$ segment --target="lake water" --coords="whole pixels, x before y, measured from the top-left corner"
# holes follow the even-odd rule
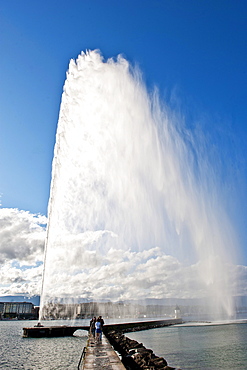
[[[145,331],[125,334],[129,337],[143,343],[148,348],[152,349],[155,354],[165,358],[170,366],[179,367],[184,370],[190,369],[213,370],[247,369],[247,323],[235,323],[233,324],[205,325],[183,326],[173,326]]]
[[[76,336],[71,337],[51,338],[23,338],[22,336],[23,332],[22,327],[32,327],[37,323],[33,321],[0,321],[0,369],[5,369],[18,370],[23,369],[27,370],[36,369],[43,370],[74,369],[76,370],[80,359],[80,357],[87,340],[87,332],[80,330],[75,333]],[[66,320],[65,322],[61,321],[57,321],[47,322],[47,325],[74,325],[72,322]],[[74,323],[77,325],[83,325],[82,321]],[[86,323],[88,326],[88,319]]]
[[[164,357],[170,366],[179,367],[184,370],[191,369],[211,370],[230,369],[247,369],[247,323],[233,323],[225,325],[204,325],[184,326],[173,326],[125,334],[129,337],[143,343],[147,348],[151,348],[155,354]],[[35,369],[55,370],[62,369],[77,369],[81,354],[87,340],[87,332],[79,330],[74,337],[49,338],[22,338],[22,327],[34,326],[35,321],[0,321],[0,369],[9,369],[13,370],[26,369],[24,370]],[[47,322],[47,325],[88,325],[88,321],[80,320],[75,322],[67,321],[57,321]]]

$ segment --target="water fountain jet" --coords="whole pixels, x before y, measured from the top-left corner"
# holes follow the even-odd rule
[[[231,250],[234,243],[234,234],[219,196],[220,192],[215,175],[193,140],[192,134],[187,131],[185,140],[184,129],[170,111],[161,105],[157,93],[149,95],[138,71],[130,66],[126,60],[120,56],[116,60],[110,59],[105,62],[98,50],[80,54],[76,61],[71,60],[64,87],[57,130],[52,171],[52,178],[48,214],[48,223],[41,302],[40,318],[51,317],[57,302],[135,302],[141,301],[152,302],[166,298],[186,298],[209,297],[214,300],[214,310],[232,315],[233,309],[227,265],[230,259],[225,250]]]

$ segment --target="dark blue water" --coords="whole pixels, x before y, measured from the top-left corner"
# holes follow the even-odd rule
[[[143,343],[147,348],[151,348],[155,354],[164,357],[170,366],[179,367],[184,370],[191,369],[214,370],[225,369],[247,369],[247,323],[237,323],[239,324],[215,325],[183,326],[175,326],[125,334],[129,337]]]

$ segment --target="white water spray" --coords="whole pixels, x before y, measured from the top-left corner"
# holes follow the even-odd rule
[[[48,226],[41,303],[41,318],[43,307],[49,303],[63,299],[82,299],[90,301],[117,301],[145,299],[210,297],[217,313],[232,314],[231,294],[227,267],[228,253],[234,243],[233,232],[218,196],[220,192],[214,175],[193,143],[192,136],[186,144],[181,127],[169,110],[161,107],[157,94],[149,95],[137,70],[132,70],[127,61],[120,56],[116,61],[110,59],[106,63],[97,51],[81,53],[76,62],[71,60],[64,88],[56,137],[48,215]]]

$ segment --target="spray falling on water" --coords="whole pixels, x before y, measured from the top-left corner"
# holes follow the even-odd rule
[[[41,305],[63,298],[74,298],[97,301],[104,300],[112,301],[172,297],[178,298],[211,297],[219,312],[232,314],[232,305],[227,270],[228,257],[226,251],[232,248],[234,242],[230,224],[217,196],[219,190],[215,184],[215,177],[199,154],[195,145],[191,151],[192,137],[188,146],[176,120],[168,110],[161,107],[157,94],[149,96],[137,70],[132,70],[127,61],[120,56],[116,61],[110,59],[106,63],[97,51],[81,53],[76,62],[71,61],[64,88],[57,131],[52,173],[51,193],[49,203],[48,224]]]

